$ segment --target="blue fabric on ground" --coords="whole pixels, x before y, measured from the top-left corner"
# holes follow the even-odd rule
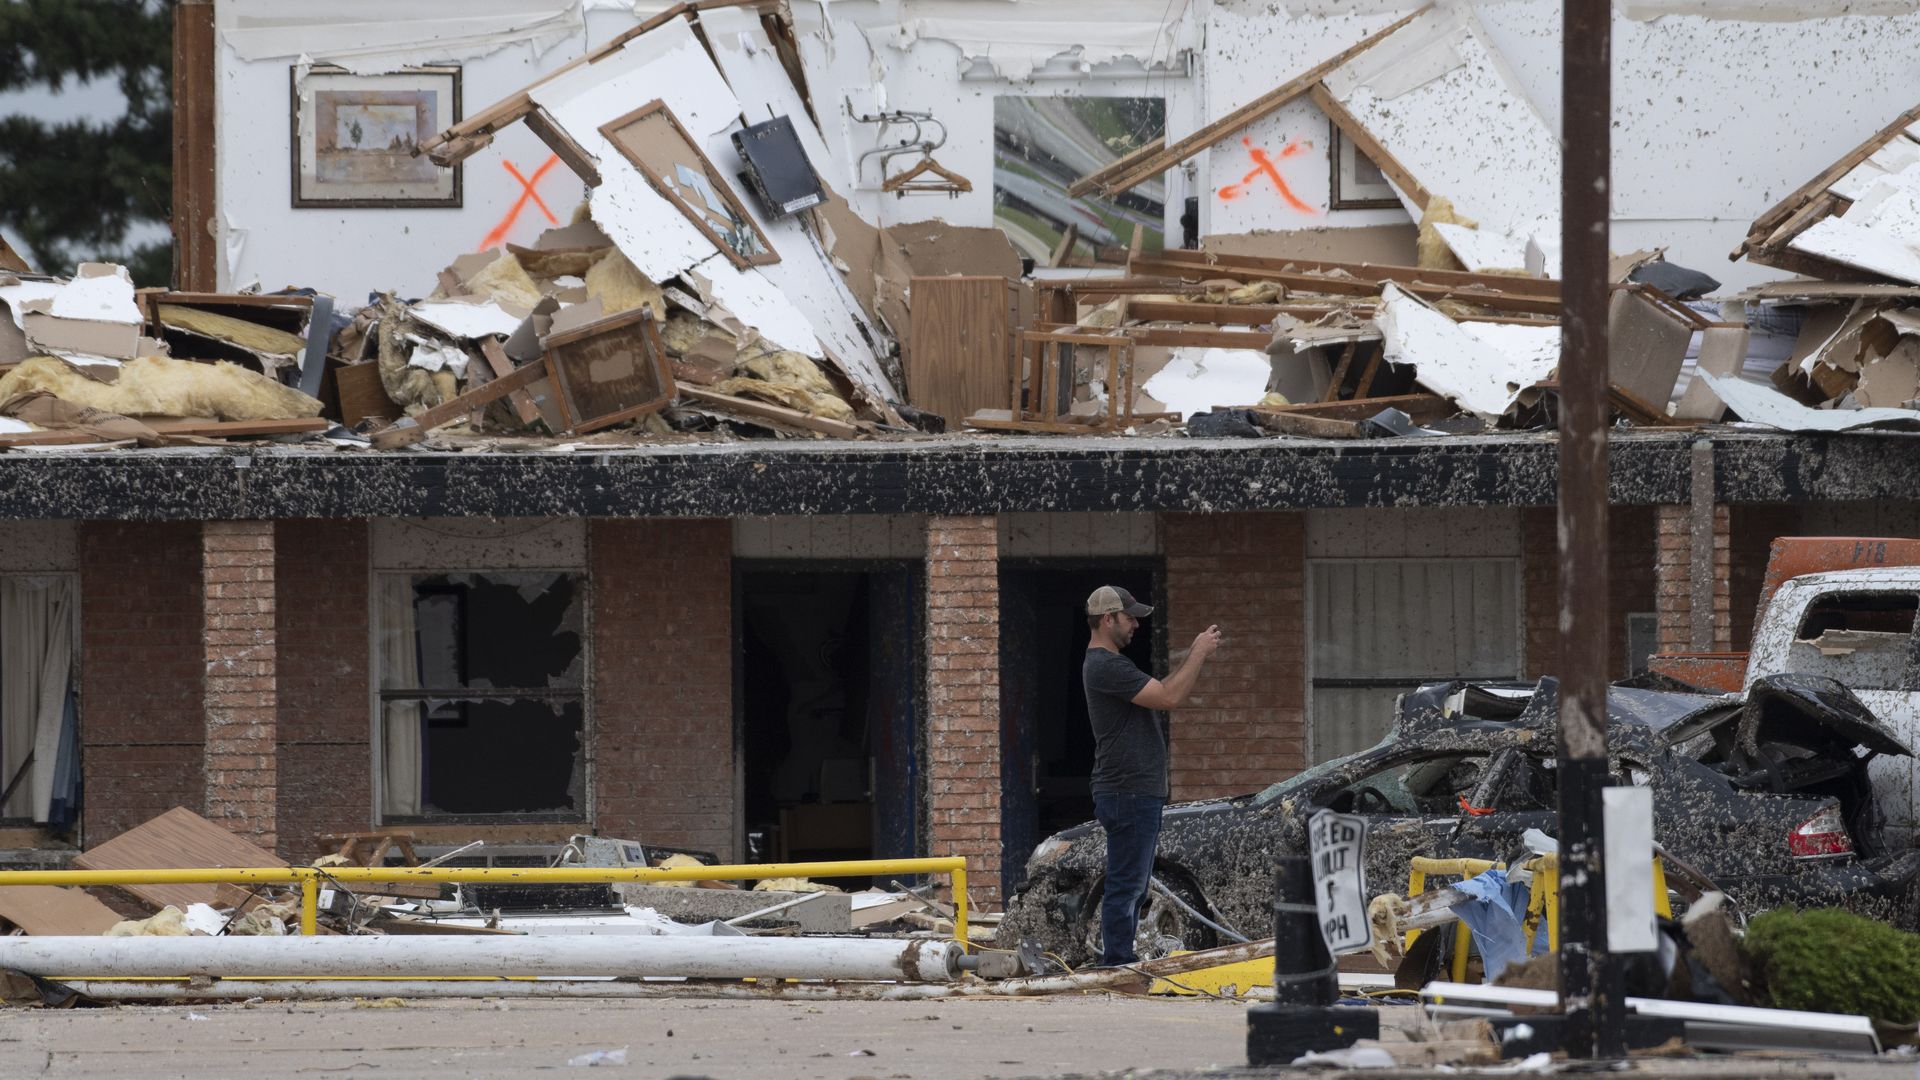
[[[1483,959],[1484,981],[1490,983],[1510,964],[1524,961],[1528,956],[1524,925],[1530,890],[1528,885],[1510,882],[1504,869],[1492,869],[1451,886],[1473,898],[1455,906],[1453,910],[1470,929],[1474,944]],[[1537,934],[1531,956],[1546,953],[1549,935],[1543,932]]]

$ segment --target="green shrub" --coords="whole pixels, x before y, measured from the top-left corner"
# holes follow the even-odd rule
[[[1765,1003],[1783,1009],[1864,1015],[1893,1023],[1910,1024],[1920,1019],[1920,936],[1844,911],[1779,909],[1757,916],[1748,926],[1743,945],[1758,972]]]

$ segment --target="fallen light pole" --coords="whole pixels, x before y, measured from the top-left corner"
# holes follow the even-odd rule
[[[961,947],[953,941],[879,939],[542,936],[499,937],[419,937],[372,935],[305,937],[0,937],[0,968],[53,979],[83,975],[107,980],[194,976],[276,978],[400,977],[409,979],[520,976],[743,978],[948,982],[958,977]]]
[[[1314,894],[1314,879],[1306,856],[1282,856],[1276,872],[1274,938],[1275,1000],[1249,1008],[1247,1046],[1250,1066],[1288,1065],[1304,1053],[1350,1047],[1360,1038],[1379,1038],[1379,1016],[1376,1009],[1337,1007],[1339,992],[1336,966],[1323,935]]]
[[[1602,792],[1607,783],[1606,732],[1609,579],[1608,521],[1608,355],[1611,78],[1610,47],[1612,6],[1609,0],[1566,0],[1563,23],[1562,158],[1562,337],[1558,458],[1559,654],[1562,671],[1558,722],[1559,977],[1565,1051],[1573,1058],[1624,1057],[1626,1041],[1622,976],[1608,949],[1604,881]]]

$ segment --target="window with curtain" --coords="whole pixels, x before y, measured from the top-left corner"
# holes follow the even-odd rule
[[[46,825],[57,833],[70,830],[78,818],[80,780],[76,707],[73,686],[77,592],[75,576],[70,574],[0,575],[0,819]]]
[[[375,627],[379,694],[377,716],[383,821],[489,819],[580,821],[586,811],[584,758],[585,576],[575,572],[516,571],[379,575]]]
[[[1514,559],[1352,560],[1309,560],[1310,719],[1308,750],[1314,764],[1373,747],[1391,728],[1397,696],[1428,682],[1457,678],[1512,679],[1522,671],[1522,620],[1519,561]]]

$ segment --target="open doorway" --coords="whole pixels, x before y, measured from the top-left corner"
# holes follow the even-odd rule
[[[918,766],[914,736],[917,726],[919,566],[913,562],[863,565],[740,563],[735,591],[739,649],[737,704],[748,861],[803,861],[903,857],[918,853]],[[866,886],[863,878],[835,884]]]
[[[1118,585],[1157,608],[1125,653],[1148,673],[1161,674],[1166,653],[1158,560],[1136,559],[1098,562],[1050,560],[1003,563],[1000,575],[1001,658],[1003,887],[1010,890],[1019,884],[1026,859],[1041,838],[1094,817],[1089,784],[1095,745],[1087,716],[1081,670],[1090,635],[1084,610],[1088,595],[1101,585]]]

